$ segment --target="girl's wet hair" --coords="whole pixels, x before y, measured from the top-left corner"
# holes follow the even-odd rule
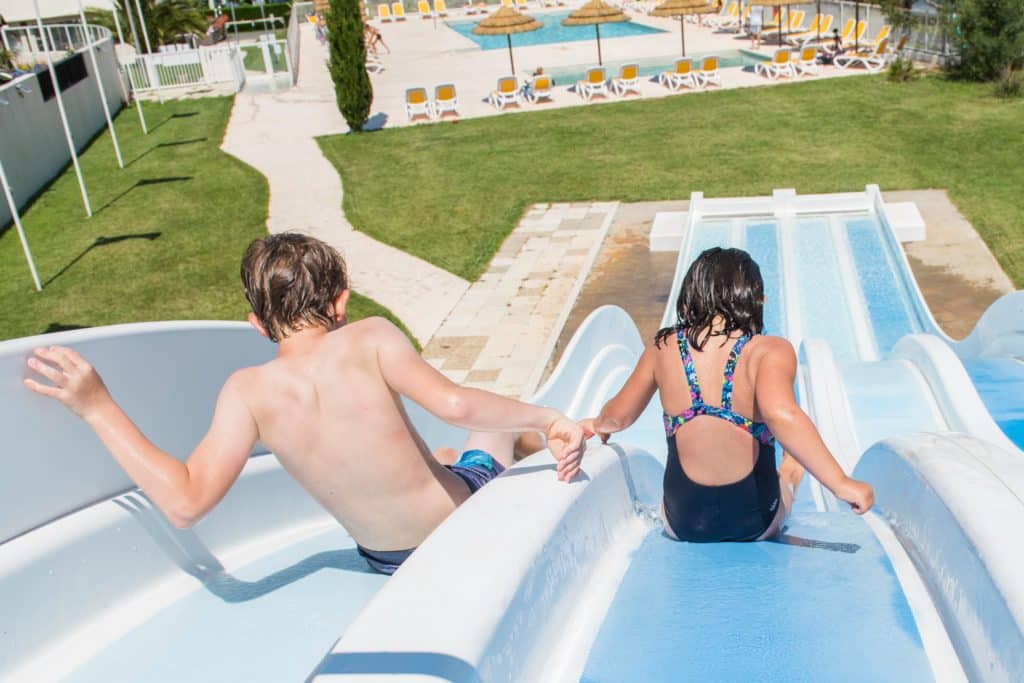
[[[700,351],[712,336],[728,336],[738,330],[749,337],[763,332],[764,285],[759,267],[746,251],[714,247],[701,253],[686,273],[677,301],[677,325],[659,330],[655,337],[655,344],[659,346],[682,329],[691,347]],[[718,316],[724,321],[724,329],[712,333],[712,324]]]

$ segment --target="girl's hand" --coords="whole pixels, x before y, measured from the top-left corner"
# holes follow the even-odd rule
[[[66,347],[51,346],[43,348],[36,349],[33,357],[28,360],[28,366],[34,371],[51,382],[54,386],[29,378],[24,380],[25,385],[34,392],[56,399],[82,418],[88,420],[91,414],[106,402],[110,401],[110,395],[101,378],[88,362],[74,350]]]
[[[586,436],[580,425],[563,416],[559,416],[548,427],[546,434],[548,446],[557,461],[557,475],[559,480],[566,482],[571,481],[580,470],[585,447]]]
[[[611,433],[598,431],[596,424],[598,418],[587,418],[580,421],[579,424],[582,428],[586,439],[588,439],[595,435],[599,436],[602,443],[607,443]]]
[[[848,503],[854,512],[861,515],[867,512],[874,505],[874,497],[873,488],[865,482],[849,478],[843,484],[834,492],[837,497]]]

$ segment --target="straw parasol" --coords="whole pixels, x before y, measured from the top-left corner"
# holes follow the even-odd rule
[[[544,25],[532,17],[520,13],[510,7],[503,7],[482,20],[472,29],[472,33],[479,35],[505,35],[507,39],[510,59],[511,73],[515,75],[515,69],[512,51],[511,34],[529,32],[539,29]]]
[[[579,8],[571,12],[567,18],[560,23],[565,26],[588,25],[594,25],[596,33],[598,50],[599,64],[603,64],[601,50],[599,25],[606,23],[619,23],[628,21],[629,17],[619,9],[606,4],[601,0],[591,0]]]
[[[716,12],[715,8],[706,0],[666,0],[651,11],[651,15],[663,17],[678,17],[680,23],[682,56],[685,57],[685,29],[684,18],[688,15],[706,14]]]
[[[789,11],[789,6],[795,4],[802,4],[802,0],[751,0],[750,3],[753,6],[763,6],[780,8],[779,17],[778,45],[781,47],[783,43],[783,32],[788,33]],[[784,24],[782,20],[782,15],[781,8],[786,6],[786,23]]]

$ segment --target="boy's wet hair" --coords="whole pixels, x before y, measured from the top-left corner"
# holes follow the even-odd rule
[[[677,302],[677,325],[659,330],[654,340],[658,346],[682,328],[690,345],[700,352],[712,336],[728,336],[738,330],[749,337],[763,332],[764,285],[759,267],[746,251],[716,247],[702,252],[686,272]],[[717,316],[724,320],[724,329],[712,333],[712,325]]]
[[[331,246],[315,238],[295,233],[282,233],[259,239],[251,243],[242,261],[241,275],[246,297],[255,315],[264,327],[269,338],[275,342],[303,329],[321,326],[330,328],[335,324],[333,304],[341,292],[348,288],[346,265],[340,254]]]

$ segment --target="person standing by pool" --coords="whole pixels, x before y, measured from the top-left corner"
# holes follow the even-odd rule
[[[26,378],[27,388],[62,402],[93,429],[121,467],[175,526],[185,528],[197,522],[223,498],[242,470],[257,440],[274,453],[285,469],[348,530],[370,567],[390,575],[457,506],[512,464],[518,436],[532,443],[530,451],[542,449],[541,433],[558,461],[557,476],[567,482],[578,473],[584,447],[583,428],[557,411],[454,384],[420,357],[404,334],[390,322],[378,316],[347,324],[348,286],[345,263],[332,247],[311,237],[286,232],[252,242],[241,265],[244,290],[252,309],[248,320],[257,331],[279,345],[277,357],[263,365],[240,369],[228,378],[218,398],[208,433],[184,463],[152,444],[115,402],[97,372],[73,349],[58,347],[40,348],[27,364],[48,382]],[[450,448],[431,453],[407,416],[400,397],[405,396],[443,420],[471,431],[461,454]]]
[[[785,338],[763,335],[764,288],[759,268],[747,252],[737,249],[712,248],[699,255],[684,278],[677,305],[678,324],[659,331],[623,387],[603,408],[599,416],[581,422],[588,435],[598,434],[603,441],[633,424],[658,390],[663,408],[668,449],[662,509],[665,530],[673,539],[698,542],[767,540],[779,534],[805,469],[860,515],[873,506],[872,486],[848,477],[827,448],[812,422],[796,403],[793,390],[797,361],[793,347]],[[776,472],[775,453],[776,438],[786,450],[780,470]]]
[[[763,21],[763,8],[759,6],[757,7],[752,7],[748,19],[748,32],[751,37],[751,49],[760,49],[761,44]]]

